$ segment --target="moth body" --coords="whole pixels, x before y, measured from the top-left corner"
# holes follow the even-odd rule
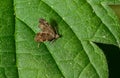
[[[43,19],[40,19],[39,22],[39,24],[40,22],[39,27],[42,31],[42,32],[37,33],[35,37],[35,41],[38,42],[51,41],[55,39],[59,38],[59,36],[51,26],[52,25],[48,24],[48,22]]]

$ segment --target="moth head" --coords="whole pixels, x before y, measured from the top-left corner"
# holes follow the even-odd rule
[[[55,36],[55,38],[59,38],[60,37],[57,33]]]

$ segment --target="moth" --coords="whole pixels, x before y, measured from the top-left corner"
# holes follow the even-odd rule
[[[37,42],[40,42],[51,41],[55,39],[59,38],[59,36],[56,32],[54,28],[44,19],[40,19],[39,22],[39,26],[38,26],[42,31],[36,34],[35,38],[33,39]]]

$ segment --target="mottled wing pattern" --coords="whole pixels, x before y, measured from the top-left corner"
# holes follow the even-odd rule
[[[50,41],[54,39],[54,36],[50,34],[45,32],[40,32],[42,33],[37,33],[36,37],[35,38],[36,41],[39,42]]]
[[[47,21],[43,19],[40,19],[39,24],[40,22],[39,27],[40,29],[41,27],[42,32],[48,32],[52,34],[55,34],[55,32],[51,25],[49,25]]]
[[[35,37],[35,41],[39,42],[50,41],[54,39],[59,37],[59,35],[55,33],[54,29],[50,26],[52,25],[47,24],[49,23],[43,19],[40,19],[39,24],[40,22],[39,27],[42,31],[42,32],[37,33],[37,35]]]

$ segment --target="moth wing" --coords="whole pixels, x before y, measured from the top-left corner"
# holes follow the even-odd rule
[[[54,34],[55,34],[55,32],[51,25],[45,20],[44,19],[40,19],[39,22],[39,24],[40,22],[39,27],[42,31],[43,32],[48,32]]]
[[[47,27],[49,27],[49,25],[47,21],[43,19],[40,19],[39,22],[39,27],[43,32],[47,30]]]
[[[42,25],[40,27],[42,31],[42,32],[46,32],[51,34],[55,34],[55,32],[53,28],[49,25],[45,26],[43,24],[39,24]]]
[[[54,39],[55,37],[53,34],[45,32],[43,32],[42,31],[41,36],[44,42],[45,41],[50,41]]]
[[[53,40],[55,37],[55,36],[49,33],[45,32],[40,32],[42,33],[37,33],[37,34],[34,39],[36,42],[40,42],[49,41]]]

